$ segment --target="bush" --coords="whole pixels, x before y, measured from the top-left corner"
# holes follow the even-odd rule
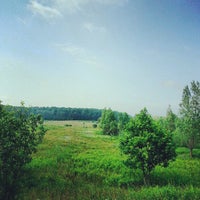
[[[45,132],[43,125],[42,126],[43,122],[40,116],[29,115],[23,106],[18,110],[14,112],[9,112],[4,110],[3,104],[0,104],[0,169],[1,173],[0,178],[0,199],[8,200],[11,199],[15,199],[17,193],[20,188],[21,184],[21,179],[23,172],[24,167],[27,163],[31,161],[31,157],[32,153],[36,151],[37,145],[41,142]]]
[[[65,124],[66,127],[72,127],[72,125],[70,124]]]
[[[93,128],[97,128],[97,124],[93,124],[92,126]]]

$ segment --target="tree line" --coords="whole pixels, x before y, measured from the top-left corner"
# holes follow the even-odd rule
[[[44,120],[86,120],[97,121],[101,115],[102,111],[101,109],[89,108],[74,108],[56,107],[28,107],[27,109],[30,114],[41,115]],[[6,106],[8,110],[13,111],[14,111],[20,108],[21,107],[11,106]]]

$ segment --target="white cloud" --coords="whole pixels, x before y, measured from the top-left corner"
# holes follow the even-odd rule
[[[96,32],[105,33],[107,31],[105,27],[99,26],[97,26],[91,23],[84,23],[83,26],[87,31],[92,32]]]
[[[124,4],[128,2],[130,0],[29,0],[27,7],[34,15],[37,15],[47,20],[54,19],[63,16],[64,12],[65,13],[71,14],[79,12],[84,11],[84,7],[92,3],[94,3],[102,5],[114,5],[119,6]],[[103,28],[102,26],[101,29]]]
[[[31,0],[27,6],[30,11],[31,9],[31,11],[34,15],[38,15],[48,20],[49,19],[58,18],[56,17],[61,17],[62,15],[60,11],[53,7],[45,6],[38,2],[39,1]]]
[[[83,8],[83,7],[90,4],[91,3],[97,3],[103,5],[122,5],[128,2],[128,0],[42,0],[45,1],[47,3],[51,2],[52,7],[50,8],[54,8],[63,13],[63,12],[74,13],[78,12],[84,9]]]
[[[96,0],[96,2],[103,4],[107,4],[118,5],[122,5],[128,2],[130,0]]]
[[[54,0],[54,6],[58,9],[63,11],[61,12],[65,12],[65,11],[70,13],[74,13],[80,11],[82,7],[83,6],[90,2],[90,0]]]

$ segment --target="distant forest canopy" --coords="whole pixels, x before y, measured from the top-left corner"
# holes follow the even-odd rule
[[[89,108],[74,108],[56,107],[27,107],[29,113],[36,114],[40,114],[43,118],[45,120],[88,120],[97,121],[101,116],[102,111],[101,109]],[[10,110],[20,109],[20,106],[9,106],[11,105],[5,107]]]

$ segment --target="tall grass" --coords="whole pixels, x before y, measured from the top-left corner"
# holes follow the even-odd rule
[[[24,182],[24,190],[19,199],[53,199],[105,199],[156,199],[200,199],[200,162],[199,158],[200,152],[195,149],[195,159],[190,159],[186,149],[182,148],[177,149],[178,156],[176,161],[171,163],[168,168],[157,167],[151,174],[151,186],[147,187],[143,187],[142,175],[140,171],[127,168],[123,163],[125,156],[121,154],[118,147],[119,141],[117,137],[112,137],[95,134],[100,130],[92,128],[92,123],[84,122],[46,122],[48,130],[43,142],[38,148],[38,152],[33,155],[33,159],[31,163],[27,165]],[[72,126],[65,126],[65,124],[72,124]]]

